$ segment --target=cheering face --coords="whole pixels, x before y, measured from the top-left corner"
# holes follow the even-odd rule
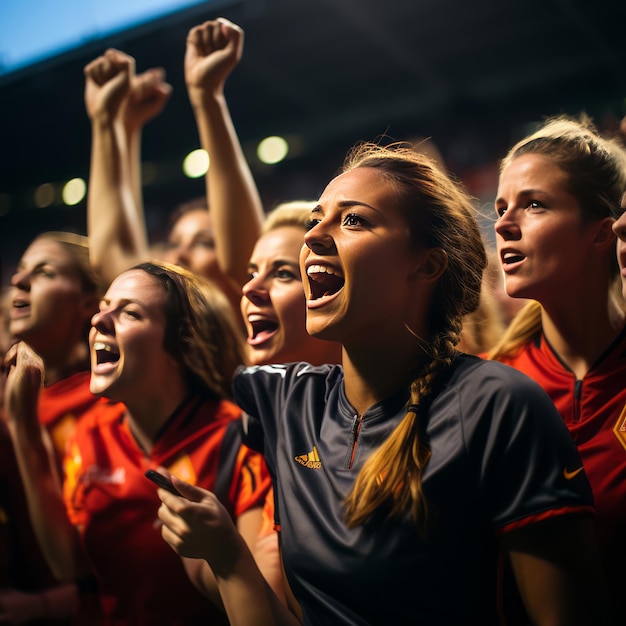
[[[159,391],[167,389],[174,377],[180,376],[180,369],[175,360],[163,347],[166,322],[164,311],[166,294],[158,280],[141,270],[129,270],[116,278],[100,303],[100,312],[93,316],[90,337],[91,362],[92,372],[90,386],[92,393],[129,404],[141,397],[149,398]]]
[[[301,271],[306,278],[304,284],[307,303],[307,329],[314,336],[341,342],[345,345],[352,343],[382,345],[401,328],[400,336],[406,339],[404,327],[409,292],[416,287],[410,278],[424,251],[415,251],[410,244],[409,226],[399,207],[396,187],[376,169],[363,167],[352,170],[337,177],[328,185],[311,215],[311,228],[306,235],[300,258]]]
[[[75,260],[70,252],[60,243],[51,239],[41,238],[36,240],[27,248],[20,261],[16,272],[12,278],[9,296],[9,331],[11,335],[25,341],[45,359],[49,354],[58,352],[58,345],[67,347],[73,343],[84,339],[83,335],[84,329],[94,311],[95,297],[84,293]]]
[[[326,344],[311,337],[306,330],[305,317],[306,313],[304,293],[298,260],[304,237],[304,228],[296,226],[282,226],[269,231],[258,240],[249,263],[249,279],[242,289],[241,310],[247,331],[248,354],[252,364],[283,363],[296,361],[323,362],[322,353],[326,348]]]
[[[584,271],[587,255],[595,235],[594,225],[583,226],[581,210],[576,198],[567,191],[567,175],[547,157],[534,154],[528,154],[516,158],[502,172],[495,204],[498,217],[495,226],[497,249],[504,272],[507,293],[512,297],[536,299],[544,305],[554,298],[561,298],[566,291],[576,285]]]
[[[618,238],[617,243],[617,257],[619,265],[622,284],[622,293],[624,298],[626,298],[626,192],[622,195],[621,203],[622,213],[618,220],[613,225],[613,230]]]

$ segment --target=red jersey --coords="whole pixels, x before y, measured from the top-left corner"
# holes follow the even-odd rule
[[[182,625],[227,623],[225,616],[208,601],[190,582],[180,558],[162,539],[157,513],[160,504],[155,485],[144,476],[146,469],[164,467],[178,477],[207,489],[214,488],[220,462],[228,453],[221,446],[229,424],[239,418],[241,410],[230,402],[205,401],[194,396],[177,410],[164,427],[150,454],[146,454],[138,445],[130,430],[123,405],[102,401],[95,411],[79,423],[66,457],[64,495],[70,518],[79,529],[86,554],[100,585],[102,602],[109,623],[119,625]],[[254,507],[263,505],[270,482],[262,456],[237,442],[239,448],[231,475],[225,505],[237,516]]]
[[[40,393],[38,407],[40,421],[46,428],[51,436],[58,459],[61,460],[65,452],[66,443],[73,433],[77,422],[83,414],[92,408],[99,399],[90,392],[89,386],[90,380],[90,371],[78,373],[42,389]]]
[[[581,380],[563,363],[542,334],[529,342],[518,356],[501,360],[531,377],[545,389],[557,407],[578,447],[594,495],[601,552],[610,596],[616,602],[626,586],[626,326],[614,341]]]

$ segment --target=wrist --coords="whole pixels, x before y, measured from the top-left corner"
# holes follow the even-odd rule
[[[236,529],[232,536],[232,540],[221,542],[221,547],[216,554],[213,555],[211,559],[207,561],[217,579],[227,580],[232,577],[236,577],[241,569],[249,559],[253,559],[252,555],[245,541]]]
[[[115,116],[112,115],[105,111],[94,114],[91,118],[92,129],[96,131],[112,131],[115,126]]]
[[[212,105],[221,105],[225,100],[223,90],[220,88],[210,89],[198,87],[188,87],[188,95],[192,108],[197,109],[202,109]]]

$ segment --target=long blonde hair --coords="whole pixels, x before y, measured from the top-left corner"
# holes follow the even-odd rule
[[[430,451],[421,432],[420,411],[432,390],[436,377],[448,368],[457,352],[456,347],[460,339],[463,316],[475,310],[479,303],[482,275],[487,259],[481,234],[470,199],[462,187],[445,174],[433,160],[401,144],[385,147],[367,143],[356,146],[347,158],[343,172],[364,167],[377,169],[397,186],[400,206],[409,224],[412,245],[443,249],[448,257],[448,264],[435,289],[428,320],[429,334],[426,347],[431,359],[410,385],[410,397],[406,415],[387,439],[364,464],[346,501],[346,521],[351,527],[363,523],[380,510],[385,510],[388,517],[400,517],[408,512],[417,527],[426,528],[427,506],[422,489],[421,476],[430,456]]]

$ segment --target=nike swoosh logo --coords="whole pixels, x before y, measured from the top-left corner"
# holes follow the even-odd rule
[[[563,475],[566,480],[570,480],[572,479],[582,472],[584,468],[582,466],[576,469],[577,470],[570,471],[566,468],[564,468],[563,473]]]

